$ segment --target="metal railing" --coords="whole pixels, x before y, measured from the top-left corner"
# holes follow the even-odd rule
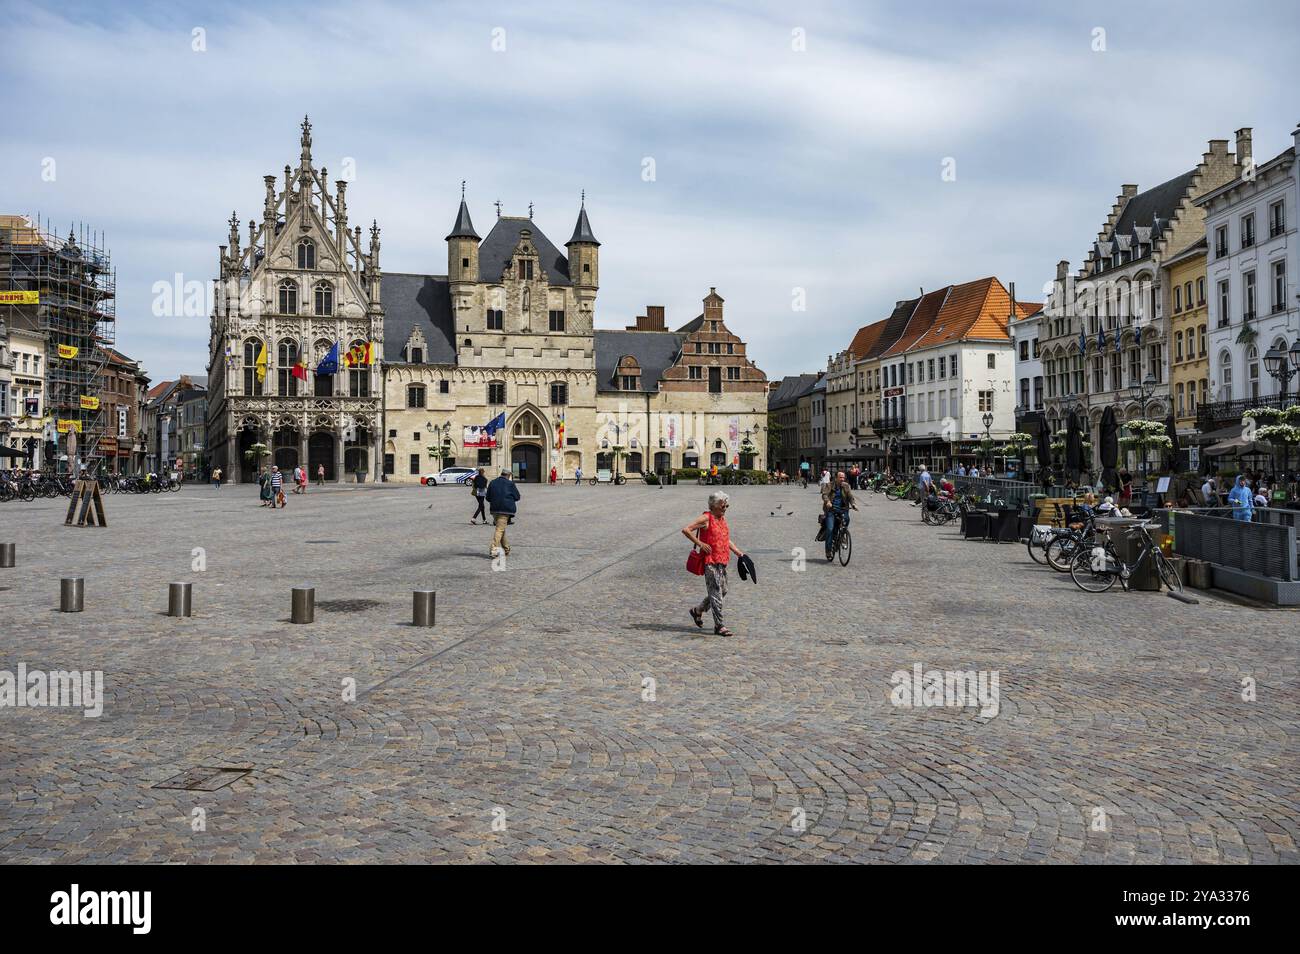
[[[1296,512],[1262,510],[1255,513],[1261,518],[1249,522],[1203,512],[1177,511],[1173,513],[1174,549],[1179,555],[1284,581],[1300,581],[1300,554],[1297,550],[1297,529],[1293,519],[1289,525],[1281,515]]]

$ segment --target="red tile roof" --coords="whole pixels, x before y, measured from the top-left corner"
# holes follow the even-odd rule
[[[856,360],[865,356],[878,340],[886,325],[888,319],[882,319],[869,325],[860,328],[851,343],[848,349],[853,355]]]
[[[1009,317],[1012,310],[1010,295],[1000,281],[993,276],[951,287],[951,293],[928,331],[913,343],[912,348],[923,348],[955,341],[977,339],[1009,340]]]
[[[174,382],[170,380],[165,380],[156,385],[147,392],[146,398],[149,400],[156,398],[169,388]]]

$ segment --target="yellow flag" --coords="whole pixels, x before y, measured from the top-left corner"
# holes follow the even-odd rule
[[[260,349],[256,364],[256,375],[258,382],[264,381],[267,373],[267,348],[264,343]]]
[[[60,344],[57,348],[59,358],[69,360],[75,358],[79,352],[78,346],[73,346]]]
[[[81,395],[80,398],[80,407],[85,410],[98,410],[100,406],[100,401],[99,397]]]
[[[82,426],[81,421],[73,419],[59,419],[57,422],[57,431],[60,433],[67,433],[70,431],[74,431],[78,433],[82,433]]]

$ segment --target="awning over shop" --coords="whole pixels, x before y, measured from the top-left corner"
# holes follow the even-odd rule
[[[1267,456],[1274,452],[1273,446],[1262,442],[1248,441],[1239,436],[1226,440],[1220,441],[1205,448],[1204,453],[1208,456],[1235,456],[1256,455]]]
[[[1199,434],[1189,439],[1205,446],[1240,438],[1242,431],[1242,423],[1235,423],[1230,426]]]

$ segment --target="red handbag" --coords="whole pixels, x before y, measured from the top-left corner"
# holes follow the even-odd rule
[[[705,564],[705,554],[697,548],[693,547],[686,561],[686,567],[689,572],[695,575],[703,575]]]

